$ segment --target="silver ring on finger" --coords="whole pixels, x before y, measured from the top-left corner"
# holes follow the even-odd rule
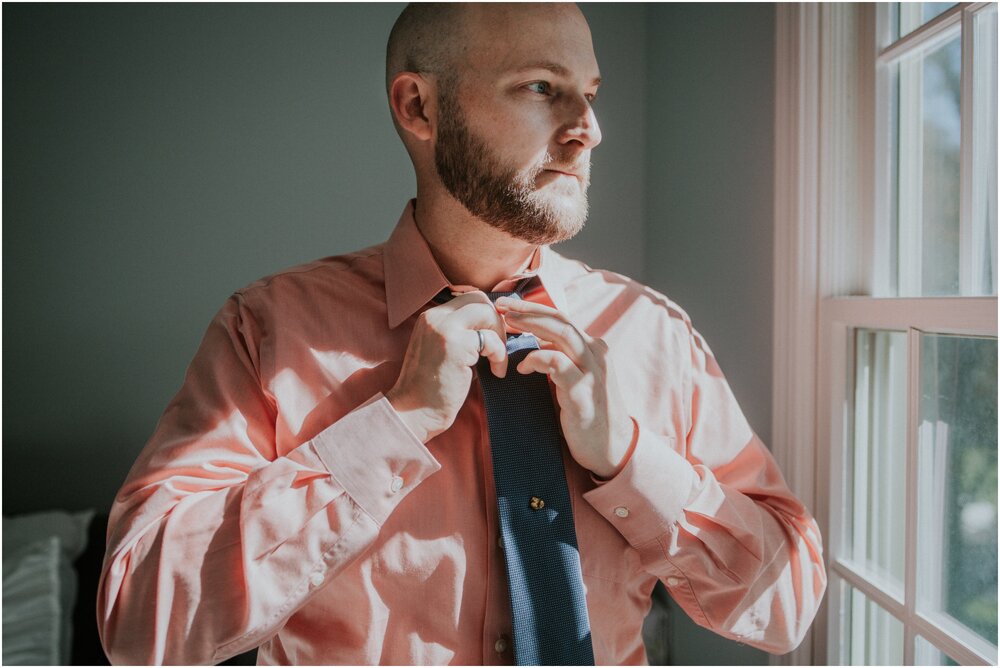
[[[477,354],[481,355],[485,347],[485,337],[482,330],[476,330],[478,337],[478,349]]]

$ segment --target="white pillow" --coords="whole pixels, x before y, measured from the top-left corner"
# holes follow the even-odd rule
[[[62,644],[62,610],[59,562],[61,558],[59,540],[54,534],[13,551],[3,550],[3,598],[2,613],[3,633],[2,660],[4,665],[57,665],[61,662]]]
[[[89,524],[94,514],[92,510],[74,513],[53,511],[3,518],[3,665],[65,665],[69,663],[72,639],[72,618],[77,590],[76,574],[71,563],[85,550]]]
[[[2,531],[3,531],[2,542],[4,552],[35,542],[39,539],[54,535],[59,538],[61,550],[72,563],[86,548],[89,524],[94,514],[93,510],[71,513],[55,510],[12,516],[3,516]]]

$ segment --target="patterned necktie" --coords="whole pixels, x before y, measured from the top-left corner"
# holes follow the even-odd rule
[[[515,367],[539,344],[533,334],[507,335],[508,371],[506,378],[494,377],[487,358],[480,358],[476,369],[483,393],[489,431],[500,526],[512,607],[514,656],[518,665],[594,665],[593,649],[571,503],[563,466],[562,439],[546,375],[538,373],[520,374]],[[519,299],[518,292],[486,293],[492,302],[503,295]]]

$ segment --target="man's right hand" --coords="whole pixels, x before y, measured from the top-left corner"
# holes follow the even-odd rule
[[[468,394],[472,377],[472,368],[482,356],[488,357],[493,374],[501,378],[507,374],[506,332],[505,321],[482,291],[463,293],[446,303],[427,310],[420,314],[411,336],[398,379],[386,396],[406,424],[424,444],[450,427]],[[482,352],[478,352],[480,339],[477,330],[483,332],[484,346]]]

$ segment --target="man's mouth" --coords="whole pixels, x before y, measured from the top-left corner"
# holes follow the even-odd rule
[[[566,176],[573,177],[579,179],[580,177],[577,172],[566,169],[548,168],[543,171],[546,171]]]

